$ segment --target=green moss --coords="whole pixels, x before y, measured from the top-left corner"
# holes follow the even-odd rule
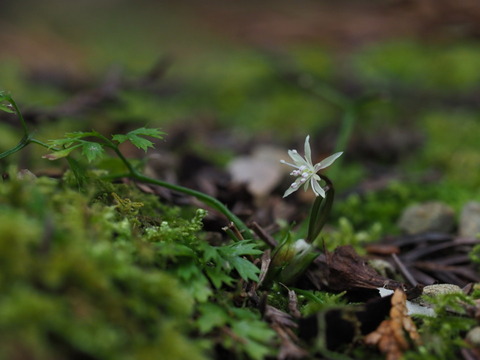
[[[436,316],[433,317],[427,316],[416,318],[421,324],[419,331],[422,338],[422,345],[416,349],[405,353],[404,358],[413,360],[428,359],[452,359],[460,357],[460,349],[468,346],[463,339],[467,331],[474,327],[477,322],[475,319],[468,317],[465,305],[474,305],[472,298],[461,293],[455,293],[453,294],[443,294],[434,298],[429,297],[428,302],[434,305]]]
[[[329,231],[325,230],[320,237],[315,243],[318,248],[322,248],[324,242],[326,247],[329,251],[333,251],[337,246],[348,245],[353,246],[360,255],[365,252],[364,248],[366,244],[379,240],[382,233],[382,227],[379,222],[374,222],[368,229],[362,230],[355,229],[350,221],[346,217],[341,217],[338,221],[338,223],[334,229]]]
[[[179,282],[147,259],[154,259],[154,249],[141,239],[128,217],[123,216],[116,206],[92,202],[90,197],[55,184],[41,185],[40,181],[20,181],[14,179],[0,183],[0,201],[3,205],[0,215],[0,289],[2,296],[0,303],[1,358],[12,358],[26,349],[33,358],[69,358],[80,355],[105,359],[134,359],[166,356],[173,359],[202,359],[200,349],[187,335],[190,327],[188,319],[193,310],[193,301]]]
[[[377,191],[370,191],[363,194],[354,194],[350,195],[344,199],[337,201],[333,209],[331,224],[342,217],[346,218],[356,231],[371,229],[375,226],[381,226],[382,233],[395,234],[399,231],[396,225],[399,218],[403,210],[410,204],[435,200],[444,202],[458,212],[466,202],[475,199],[480,199],[480,190],[462,186],[456,181],[445,179],[431,183],[415,182],[393,182],[384,189]]]

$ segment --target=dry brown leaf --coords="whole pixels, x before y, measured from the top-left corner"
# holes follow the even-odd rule
[[[364,340],[367,345],[376,345],[381,352],[386,354],[386,360],[396,360],[400,359],[404,352],[410,348],[409,338],[416,344],[420,344],[420,338],[416,327],[408,313],[406,305],[406,294],[401,289],[397,288],[392,296],[391,302],[390,319],[384,320],[375,331],[367,335]]]

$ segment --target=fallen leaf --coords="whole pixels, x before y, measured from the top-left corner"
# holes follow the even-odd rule
[[[401,358],[404,352],[410,348],[409,338],[416,344],[420,344],[420,338],[416,327],[408,313],[406,303],[407,298],[405,292],[397,288],[391,298],[391,303],[390,318],[381,323],[376,330],[365,336],[364,340],[367,345],[376,345],[381,352],[386,354],[386,360],[397,360]]]
[[[251,156],[238,157],[231,162],[228,167],[231,176],[234,182],[246,184],[249,191],[257,198],[264,198],[279,184],[286,170],[284,166],[279,161],[286,156],[284,150],[278,149],[274,147],[263,146],[255,149]]]

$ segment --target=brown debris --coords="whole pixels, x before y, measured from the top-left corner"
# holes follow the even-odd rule
[[[404,352],[410,348],[409,339],[419,345],[420,338],[415,325],[408,313],[406,305],[406,294],[400,289],[396,289],[391,299],[390,319],[384,320],[375,331],[367,335],[364,339],[365,343],[369,345],[376,345],[380,351],[385,354],[387,360],[397,360],[401,358]],[[405,335],[408,334],[408,338]]]
[[[398,248],[400,253],[394,254],[389,254],[385,251],[385,260],[390,261],[395,265],[410,284],[414,285],[418,283],[426,285],[437,283],[447,283],[457,285],[463,287],[472,282],[480,282],[480,275],[474,265],[471,261],[469,255],[475,245],[480,244],[480,240],[471,238],[457,237],[451,234],[439,233],[423,233],[425,234],[408,235],[404,235],[396,237],[386,237],[377,245],[381,248],[387,247]],[[375,246],[371,254],[378,257],[381,256],[380,251],[375,251]]]
[[[326,288],[333,291],[345,291],[355,289],[376,289],[380,287],[384,287],[394,289],[403,285],[399,282],[384,277],[380,275],[372,268],[367,263],[363,258],[359,256],[351,246],[339,246],[331,253],[327,253],[326,256],[319,256],[315,261],[316,269],[309,272],[309,277],[313,284],[319,289]]]
[[[279,336],[281,343],[279,352],[277,356],[277,360],[294,359],[300,359],[305,357],[309,354],[306,350],[297,345],[298,339],[292,329],[297,328],[297,324],[293,320],[291,316],[284,312],[272,306],[267,305],[264,313],[264,317],[270,324],[273,330],[276,331]]]

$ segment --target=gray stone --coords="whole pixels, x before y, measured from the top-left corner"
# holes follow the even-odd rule
[[[462,289],[458,286],[453,284],[435,284],[433,285],[429,285],[424,287],[423,290],[422,295],[434,296],[434,297],[439,295],[455,293],[463,293]]]
[[[396,272],[395,268],[392,264],[385,260],[381,259],[369,259],[368,263],[377,273],[386,278],[393,276]]]
[[[459,293],[463,293],[462,289],[458,286],[453,284],[436,284],[432,285],[428,285],[423,288],[422,295],[429,296],[434,298],[446,294]],[[425,307],[433,307],[433,305],[428,302],[428,300],[422,297],[418,297],[418,298],[411,300],[415,303]]]
[[[467,333],[466,338],[467,342],[474,346],[475,347],[479,347],[480,345],[480,326],[477,326],[473,328]]]
[[[429,202],[421,204],[413,205],[407,208],[402,214],[398,223],[398,227],[404,232],[408,234],[416,234],[430,232],[439,232],[446,233],[451,232],[455,224],[455,215],[453,209],[445,204],[440,202]]]
[[[465,204],[462,210],[460,215],[459,226],[459,234],[461,237],[474,238],[478,237],[480,234],[480,202],[472,201]]]

